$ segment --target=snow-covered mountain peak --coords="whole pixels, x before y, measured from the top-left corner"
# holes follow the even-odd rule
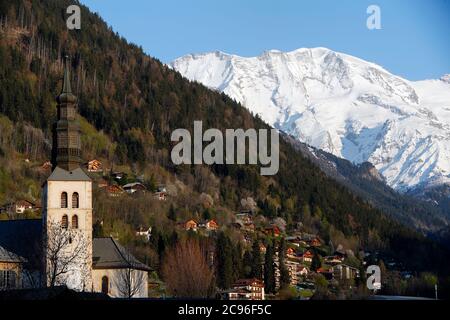
[[[349,55],[318,46],[318,48],[303,48],[288,52],[269,50],[256,57],[242,57],[221,52],[216,52],[184,56],[172,62],[171,66],[187,78],[201,82],[207,86],[224,92],[244,105],[274,127],[293,135],[303,142],[357,163],[368,161],[374,164],[392,187],[403,191],[419,185],[450,182],[450,83],[448,74],[439,80],[410,81],[392,74],[380,66]]]

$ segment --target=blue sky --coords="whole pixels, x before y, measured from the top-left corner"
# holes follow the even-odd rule
[[[247,0],[126,0],[80,0],[93,11],[98,12],[113,29],[130,41],[139,45],[149,54],[165,62],[169,62],[178,57],[190,53],[197,53],[218,50],[243,56],[256,56],[269,49],[288,51],[303,47],[323,47],[353,55],[380,65],[393,73],[411,80],[438,78],[446,73],[450,73],[450,0]],[[381,30],[370,30],[366,28],[367,7],[373,3],[381,8]]]

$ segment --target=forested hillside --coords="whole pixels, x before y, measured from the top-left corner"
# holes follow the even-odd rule
[[[102,160],[107,168],[126,171],[130,177],[144,176],[145,183],[152,189],[158,183],[173,186],[175,191],[171,205],[154,203],[150,200],[136,200],[118,201],[97,195],[94,220],[103,221],[101,233],[116,232],[127,241],[133,240],[131,231],[142,225],[153,225],[169,237],[171,230],[169,220],[181,221],[192,216],[206,214],[224,222],[234,212],[242,209],[242,199],[254,198],[259,212],[269,220],[281,216],[287,223],[287,228],[293,228],[299,221],[310,230],[316,231],[325,242],[345,243],[354,250],[382,250],[393,255],[416,270],[447,270],[447,254],[431,241],[388,217],[324,174],[309,160],[288,143],[281,141],[280,152],[280,170],[276,176],[262,177],[257,166],[174,166],[170,159],[170,133],[177,128],[192,129],[194,120],[202,120],[204,128],[269,128],[263,122],[227,96],[214,92],[199,84],[190,82],[115,33],[96,15],[82,7],[82,29],[75,31],[68,31],[65,24],[65,9],[74,1],[62,0],[0,0],[0,204],[12,201],[16,197],[26,197],[36,201],[40,195],[40,183],[47,177],[40,165],[50,158],[51,127],[56,117],[56,105],[55,98],[62,86],[63,55],[70,55],[72,64],[72,87],[79,100],[78,104],[83,134],[83,156],[86,161],[95,158]]]

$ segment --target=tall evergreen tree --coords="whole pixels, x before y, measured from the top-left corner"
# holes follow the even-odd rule
[[[252,267],[252,256],[250,252],[251,251],[245,251],[243,259],[243,267],[240,278],[246,278],[251,277]]]
[[[252,252],[252,258],[251,273],[251,277],[257,278],[258,279],[262,279],[262,261],[260,249],[258,240],[253,241]]]
[[[275,271],[274,256],[274,249],[272,244],[270,243],[267,247],[265,256],[264,271],[264,277],[265,291],[268,293],[275,293],[276,289]]]
[[[209,208],[206,208],[203,212],[203,216],[201,217],[205,220],[210,220],[211,218],[211,213]]]
[[[172,202],[172,204],[170,206],[168,214],[168,218],[173,221],[176,221],[176,211],[174,206]]]
[[[166,247],[167,242],[166,237],[162,234],[160,233],[158,238],[157,245],[157,250],[159,258],[159,266],[161,266],[163,261]]]
[[[278,256],[279,261],[280,279],[280,287],[283,288],[287,287],[290,283],[290,279],[289,270],[287,269],[286,262],[286,252],[287,248],[285,239],[283,237],[280,241],[279,245]]]
[[[175,246],[177,243],[179,239],[179,238],[178,234],[176,230],[174,230],[171,235],[169,240],[169,244],[172,246]]]
[[[322,266],[322,262],[319,255],[318,254],[316,250],[314,250],[314,253],[311,264],[311,270],[316,271]]]
[[[231,242],[227,236],[222,232],[218,236],[216,247],[217,265],[217,284],[219,288],[226,289],[230,287],[232,283],[233,279],[233,254],[232,249]]]
[[[240,243],[240,242],[235,246],[233,246],[232,264],[233,266],[233,281],[235,281],[241,277],[243,266],[242,247]]]
[[[159,229],[158,229],[155,227],[153,227],[151,233],[150,241],[150,245],[152,246],[154,250],[158,251],[158,243],[160,235]]]

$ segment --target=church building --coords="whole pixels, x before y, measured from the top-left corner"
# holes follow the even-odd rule
[[[136,297],[140,298],[148,296],[148,277],[149,267],[140,262],[115,240],[111,238],[93,238],[92,180],[82,168],[81,149],[81,132],[77,119],[76,104],[77,100],[71,89],[68,58],[66,58],[62,93],[57,98],[57,121],[54,126],[53,136],[52,159],[53,171],[43,186],[42,199],[42,219],[0,221],[0,290],[65,286],[76,291],[85,292],[102,292],[112,297],[131,298]]]

